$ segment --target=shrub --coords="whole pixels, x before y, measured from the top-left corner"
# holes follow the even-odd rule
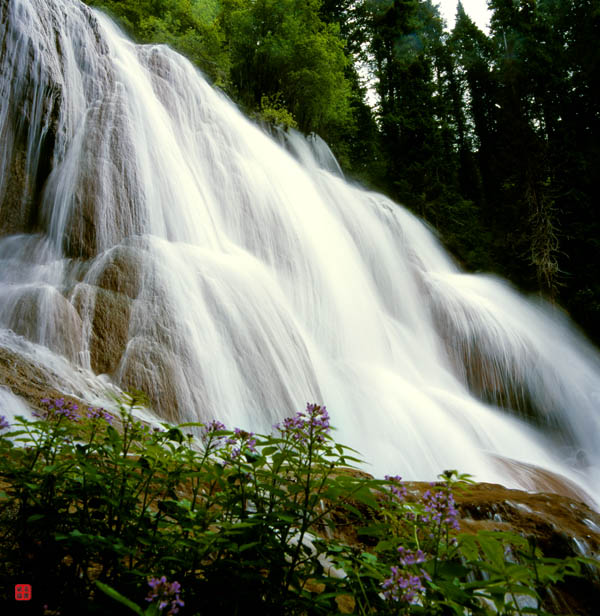
[[[45,614],[209,614],[333,614],[341,609],[361,614],[506,614],[545,613],[540,606],[540,590],[545,584],[578,574],[583,559],[547,560],[520,536],[506,533],[459,534],[453,491],[468,485],[469,477],[447,470],[420,499],[410,499],[400,478],[372,479],[352,470],[360,461],[355,452],[333,440],[326,407],[315,404],[278,424],[270,435],[259,435],[239,429],[228,430],[218,421],[151,427],[133,416],[140,397],[131,394],[120,400],[118,415],[93,407],[82,409],[65,399],[43,401],[45,410],[32,421],[19,417],[12,426],[0,418],[0,593],[22,582],[33,584],[33,603]],[[341,525],[351,525],[359,540],[348,542],[339,533]]]

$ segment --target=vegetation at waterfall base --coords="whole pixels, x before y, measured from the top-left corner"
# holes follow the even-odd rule
[[[497,272],[527,292],[535,292],[564,306],[595,342],[600,344],[600,218],[597,211],[596,178],[600,163],[600,100],[597,96],[600,67],[600,4],[598,0],[488,0],[491,20],[489,33],[479,29],[458,2],[455,27],[449,32],[432,0],[85,0],[114,16],[139,42],[167,43],[190,58],[216,85],[228,93],[249,114],[277,124],[319,133],[331,146],[346,173],[407,206],[437,229],[444,243],[468,270]]]
[[[32,584],[33,596],[26,608],[41,614],[167,614],[198,615],[256,613],[278,615],[293,614],[547,614],[544,608],[550,586],[595,564],[580,557],[546,558],[532,542],[516,533],[483,531],[473,534],[459,532],[454,492],[468,488],[469,477],[447,470],[420,498],[408,493],[399,476],[376,480],[352,468],[359,462],[353,451],[333,440],[326,407],[313,404],[274,427],[271,435],[258,435],[238,429],[228,430],[219,421],[152,427],[133,417],[138,396],[130,394],[120,401],[118,415],[93,407],[83,408],[63,399],[43,401],[46,409],[33,420],[18,418],[12,425],[0,417],[0,603],[17,607],[9,595],[18,583]]]

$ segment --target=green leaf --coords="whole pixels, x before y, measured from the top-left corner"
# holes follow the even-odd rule
[[[44,518],[45,516],[45,514],[33,514],[28,517],[26,521],[28,524],[39,520]]]
[[[381,524],[370,524],[370,525],[359,527],[357,530],[357,534],[360,536],[380,536],[385,533],[389,531],[389,526],[385,526]]]
[[[278,519],[289,524],[290,524],[294,523],[297,519],[297,517],[283,512],[278,512],[275,514]]]
[[[368,489],[361,489],[351,496],[359,502],[368,506],[374,509],[376,509],[378,505],[378,502],[374,494]]]
[[[477,539],[486,558],[496,567],[501,570],[505,568],[504,551],[503,542],[488,534],[484,535],[481,531],[477,536]]]
[[[371,553],[363,552],[360,556],[361,560],[367,563],[372,565],[376,565],[378,563],[378,559],[376,555]]]
[[[466,577],[471,570],[470,568],[466,567],[461,564],[457,562],[449,561],[443,561],[438,564],[437,572],[440,576],[451,579]]]
[[[107,436],[109,440],[113,445],[121,440],[120,435],[120,434],[114,427],[109,425],[106,430]]]
[[[178,443],[181,444],[185,439],[182,432],[177,427],[173,427],[168,430],[167,435],[168,439]]]
[[[459,544],[459,548],[461,555],[465,557],[469,561],[477,561],[479,554],[479,552],[476,540],[474,536],[470,534],[461,534],[458,538]]]
[[[471,599],[471,595],[466,592],[464,588],[456,585],[452,582],[447,580],[438,580],[437,585],[443,594],[445,598],[455,601],[462,605],[468,604]]]
[[[140,616],[144,616],[144,612],[134,603],[130,600],[122,595],[117,591],[111,587],[99,581],[94,582],[98,588],[107,595],[112,598],[129,608],[133,611]]]

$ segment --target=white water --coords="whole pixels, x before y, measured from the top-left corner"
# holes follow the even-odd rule
[[[356,447],[372,465],[371,471],[429,480],[448,467],[512,485],[490,453],[539,465],[570,477],[597,497],[600,493],[600,369],[598,356],[564,319],[543,305],[524,300],[498,279],[464,274],[455,267],[428,229],[402,207],[344,181],[320,141],[310,145],[292,136],[294,157],[249,122],[183,58],[164,46],[135,46],[104,16],[73,0],[0,0],[3,54],[0,75],[0,214],[11,222],[0,241],[0,347],[33,354],[53,373],[55,388],[97,397],[107,384],[145,389],[163,417],[180,421],[213,419],[263,432],[310,400],[327,404],[340,441]],[[110,317],[102,338],[95,338],[94,314],[102,300]],[[65,362],[82,383],[66,383]],[[122,344],[106,342],[121,329]],[[95,378],[100,365],[111,374]],[[0,406],[13,399],[3,394]]]

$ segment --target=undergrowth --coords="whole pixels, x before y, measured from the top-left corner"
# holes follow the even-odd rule
[[[334,442],[326,407],[313,404],[275,427],[269,436],[228,429],[218,421],[151,427],[133,416],[139,397],[130,394],[121,400],[116,415],[99,408],[80,408],[65,399],[43,401],[46,410],[33,420],[20,417],[11,425],[0,417],[0,602],[13,606],[13,584],[30,583],[34,592],[27,609],[40,614],[138,614],[227,615],[258,613],[263,615],[390,614],[544,614],[541,597],[547,585],[580,573],[583,558],[549,559],[519,534],[499,532],[460,533],[453,492],[469,485],[469,477],[448,470],[420,497],[409,497],[400,477],[373,479],[353,470],[361,463],[354,450]],[[341,528],[354,532],[351,541]]]

